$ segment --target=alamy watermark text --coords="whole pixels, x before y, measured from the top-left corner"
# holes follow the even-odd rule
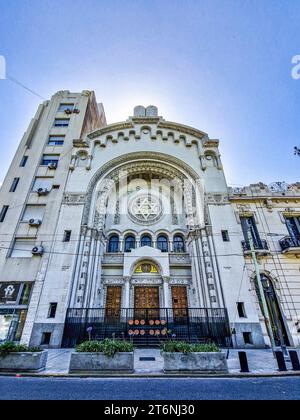
[[[6,79],[6,60],[4,56],[0,55],[0,80],[2,80]]]
[[[294,65],[292,69],[292,78],[295,80],[299,80],[300,78],[300,55],[295,55],[292,59],[292,64]]]

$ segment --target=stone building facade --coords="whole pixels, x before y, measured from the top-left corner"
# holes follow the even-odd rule
[[[249,251],[249,231],[252,237],[272,320],[273,333],[277,344],[299,345],[300,295],[299,257],[300,253],[300,185],[275,184],[270,188],[260,183],[244,189],[232,190],[227,187],[219,151],[219,142],[202,131],[160,118],[156,107],[136,106],[133,116],[124,122],[107,125],[103,106],[97,104],[94,93],[86,91],[79,94],[62,91],[41,105],[23,138],[1,189],[0,204],[0,340],[13,339],[27,344],[54,347],[75,343],[87,329],[97,338],[106,331],[136,336],[166,338],[168,324],[178,337],[184,338],[187,330],[190,338],[208,339],[221,338],[222,344],[244,347],[263,347],[270,342],[261,308],[254,267]]]

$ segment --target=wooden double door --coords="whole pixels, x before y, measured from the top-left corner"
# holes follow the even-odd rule
[[[106,319],[107,321],[112,320],[110,321],[116,320],[120,318],[121,312],[122,288],[123,287],[109,287],[107,288],[106,309]]]
[[[176,286],[172,287],[172,305],[173,309],[174,317],[187,317],[188,313],[188,305],[187,288],[184,286]]]
[[[137,316],[140,311],[142,315],[146,309],[149,312],[150,316],[157,317],[159,316],[160,302],[160,298],[159,287],[135,287],[134,300],[134,308]],[[106,318],[116,318],[120,317],[121,309],[122,291],[122,287],[107,287],[106,312]],[[174,286],[172,289],[172,307],[174,312],[174,316],[179,317],[183,317],[187,316],[188,308],[187,288],[183,286]]]
[[[159,295],[159,287],[135,287],[134,302],[135,313],[136,317],[144,317],[145,310],[147,312],[147,316],[155,318],[159,317],[160,300]]]

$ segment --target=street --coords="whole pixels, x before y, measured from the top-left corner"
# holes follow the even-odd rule
[[[170,379],[166,378],[158,379],[149,379],[145,378],[139,379],[122,378],[108,379],[97,378],[85,379],[75,378],[70,379],[38,378],[22,378],[0,377],[0,400],[131,400],[178,400],[182,401],[203,400],[300,400],[300,378],[264,378],[242,379],[198,379],[190,378]]]

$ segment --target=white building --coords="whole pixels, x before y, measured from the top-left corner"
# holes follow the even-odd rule
[[[299,257],[300,253],[300,189],[298,184],[284,188],[282,184],[271,191],[263,184],[232,192],[227,186],[218,149],[219,141],[211,139],[202,131],[163,119],[155,106],[135,108],[133,117],[122,123],[107,125],[102,105],[97,105],[94,93],[85,91],[78,95],[63,90],[41,105],[24,136],[1,189],[0,204],[0,340],[14,339],[32,345],[43,345],[52,347],[71,346],[89,334],[98,339],[113,335],[131,337],[144,346],[154,344],[172,334],[179,339],[218,341],[222,345],[263,347],[270,342],[258,298],[253,261],[249,256],[249,243],[241,243],[250,227],[263,280],[276,344],[299,345],[300,293]],[[278,241],[289,234],[287,241]]]

